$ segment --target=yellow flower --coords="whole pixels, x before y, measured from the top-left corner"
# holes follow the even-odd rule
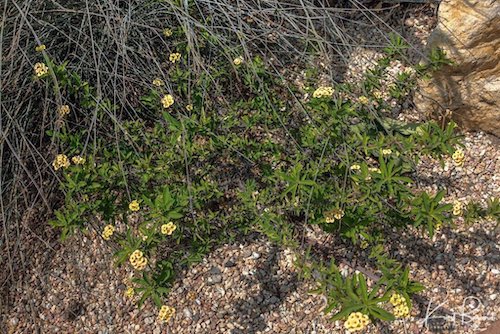
[[[381,172],[380,168],[375,167],[372,167],[368,168],[368,171],[376,173],[381,173]]]
[[[192,111],[193,109],[193,105],[192,104],[188,104],[187,106],[186,104],[186,110],[188,111]]]
[[[163,80],[162,80],[159,78],[155,78],[152,83],[154,86],[159,87],[163,86],[164,84]]]
[[[459,167],[463,166],[464,164],[465,159],[465,155],[463,151],[460,149],[458,149],[453,153],[452,158],[453,160],[455,165]]]
[[[175,224],[172,222],[168,222],[170,223],[164,224],[161,227],[161,233],[165,235],[172,235],[172,234],[175,230],[177,228]]]
[[[87,161],[86,160],[85,158],[78,155],[73,157],[71,158],[73,159],[71,159],[74,164],[79,165],[83,164]]]
[[[406,302],[405,298],[401,295],[397,293],[393,293],[389,301],[393,306],[396,306],[401,304],[405,304]]]
[[[63,154],[58,154],[60,155],[57,155],[52,164],[54,169],[57,170],[61,168],[61,167],[66,168],[67,168],[70,166],[70,162],[67,156]]]
[[[335,220],[334,216],[333,215],[332,211],[327,211],[327,213],[326,211],[324,215],[325,219],[325,222],[329,224],[329,223],[333,223]]]
[[[344,324],[344,326],[347,330],[352,331],[358,331],[362,330],[368,325],[370,321],[368,316],[360,312],[352,312],[348,317],[348,318]]]
[[[410,313],[410,311],[408,305],[405,303],[403,303],[395,306],[393,312],[395,317],[398,318],[404,318],[409,317]]]
[[[330,97],[333,95],[334,91],[333,87],[329,86],[319,86],[313,93],[313,97],[315,98],[319,98]]]
[[[125,291],[124,295],[128,298],[132,298],[134,296],[135,292],[135,291],[132,287],[128,287]]]
[[[174,63],[180,60],[181,58],[181,54],[179,53],[171,53],[169,57],[170,62]]]
[[[168,305],[163,305],[160,310],[158,315],[158,319],[162,322],[167,322],[174,316],[176,311],[174,307],[166,306]]]
[[[137,200],[133,200],[133,201],[129,203],[129,209],[132,211],[138,211],[140,210],[140,206],[138,201]]]
[[[367,105],[369,103],[369,99],[365,96],[361,96],[358,98],[358,102],[363,105]]]
[[[169,28],[165,28],[163,31],[163,35],[166,37],[171,37],[173,33],[171,29]]]
[[[244,61],[243,57],[241,56],[238,57],[233,60],[233,64],[236,66],[240,66]]]
[[[130,256],[129,259],[131,263],[135,262],[140,259],[143,258],[143,252],[139,250],[135,250]]]
[[[387,156],[387,155],[391,155],[392,154],[392,150],[390,149],[382,149],[382,155]]]
[[[460,201],[456,200],[455,200],[453,204],[453,215],[457,216],[461,216],[463,213],[463,205]]]
[[[47,74],[49,69],[48,68],[44,63],[36,63],[34,66],[35,75],[38,77],[41,77]]]
[[[341,220],[344,215],[344,211],[341,209],[334,209],[324,213],[325,221],[327,223],[332,223],[336,220]]]
[[[144,257],[137,261],[135,265],[133,265],[135,269],[140,270],[144,270],[148,262],[147,258]]]
[[[47,47],[43,44],[42,44],[40,45],[39,45],[35,47],[35,51],[40,52],[44,51],[46,48]]]
[[[129,261],[134,268],[138,270],[143,270],[146,266],[148,262],[147,257],[146,259],[143,255],[143,252],[139,250],[136,250],[130,255],[129,260]]]
[[[354,171],[360,170],[360,168],[361,168],[359,164],[355,164],[351,165],[350,169]]]
[[[102,235],[103,239],[107,241],[111,239],[109,238],[113,235],[115,228],[113,225],[109,224],[105,226],[103,231],[101,235]]]
[[[342,219],[342,218],[344,215],[344,211],[341,209],[340,208],[332,210],[333,214],[333,217],[338,220]]]
[[[161,99],[161,102],[164,108],[168,108],[173,105],[174,101],[174,99],[172,95],[168,94]]]
[[[372,91],[374,92],[372,93],[374,97],[378,99],[382,99],[383,95],[379,90],[374,90],[376,91]]]
[[[60,117],[63,117],[70,113],[70,109],[69,105],[62,105],[58,107],[57,111]]]

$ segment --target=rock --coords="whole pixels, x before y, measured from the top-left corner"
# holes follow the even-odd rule
[[[451,116],[459,125],[472,130],[482,130],[500,137],[500,0],[443,0],[440,5],[438,13],[439,23],[429,38],[428,45],[429,50],[439,46],[455,64],[444,66],[433,74],[431,80],[421,80],[419,84],[419,93],[414,97],[417,108],[431,115],[445,115],[447,110],[451,111]]]
[[[213,285],[218,284],[222,282],[222,275],[214,275],[207,278],[207,285]]]
[[[188,308],[184,308],[183,310],[183,314],[185,318],[191,320],[192,318],[192,313]]]
[[[227,267],[228,268],[236,266],[236,264],[233,259],[229,259],[229,260],[225,262],[224,267]]]
[[[241,252],[241,257],[243,258],[247,258],[251,256],[252,256],[252,251],[250,249],[246,249]]]
[[[219,275],[221,274],[221,270],[217,267],[216,266],[212,266],[209,272],[210,272],[211,275]]]

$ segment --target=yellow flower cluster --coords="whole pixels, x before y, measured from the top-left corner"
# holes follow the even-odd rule
[[[155,78],[152,82],[153,85],[157,87],[160,87],[164,85],[163,79],[162,81],[160,78]]]
[[[354,164],[350,166],[350,170],[357,171],[361,169],[359,168],[361,168],[359,164]]]
[[[405,298],[401,295],[397,293],[393,293],[389,301],[393,306],[396,306],[403,303],[407,303],[406,302]]]
[[[380,168],[376,167],[369,167],[368,170],[370,172],[381,173],[381,172]]]
[[[174,99],[172,95],[168,94],[161,99],[161,102],[164,108],[168,108],[173,105],[174,101]]]
[[[146,259],[143,255],[143,252],[139,250],[135,250],[130,256],[129,259],[130,262],[133,267],[138,270],[143,270],[146,266],[148,262],[147,257]]]
[[[409,317],[410,313],[410,311],[406,303],[402,304],[400,304],[394,307],[393,312],[395,317],[400,318],[405,318]]]
[[[175,224],[172,222],[168,222],[170,223],[164,224],[161,227],[161,233],[165,235],[172,235],[172,234],[176,229],[177,228]]]
[[[110,238],[113,234],[115,230],[115,227],[113,225],[109,224],[105,226],[103,231],[101,235],[102,235],[103,239],[107,241],[111,239]]]
[[[63,117],[69,114],[70,113],[70,109],[69,105],[62,105],[58,107],[57,111],[60,117]]]
[[[70,166],[70,162],[67,156],[63,154],[58,154],[60,155],[57,155],[52,164],[54,169],[57,170],[61,168],[67,168]]]
[[[160,310],[158,315],[158,319],[163,322],[167,322],[174,316],[176,311],[174,307],[166,306],[168,305],[163,305]]]
[[[458,149],[453,153],[452,158],[453,160],[455,165],[459,167],[463,166],[464,164],[465,159],[465,155],[463,151],[460,149]]]
[[[125,291],[124,295],[128,298],[132,298],[134,296],[135,292],[135,291],[132,287],[128,287]]]
[[[41,77],[47,74],[49,69],[48,68],[44,63],[36,63],[34,66],[35,75],[38,77]]]
[[[71,159],[74,164],[79,165],[83,164],[87,161],[86,160],[85,158],[78,155],[73,157],[71,158],[73,159]]]
[[[316,98],[330,97],[333,95],[334,91],[333,87],[329,86],[320,86],[320,87],[316,89],[313,93],[313,97]]]
[[[394,293],[391,297],[390,299],[390,303],[392,304],[394,308],[393,310],[394,316],[398,318],[402,318],[409,317],[410,313],[410,311],[406,301],[404,297],[398,293]]]
[[[43,44],[42,44],[40,45],[39,45],[35,47],[35,51],[40,52],[44,51],[46,48],[47,47]]]
[[[179,53],[171,53],[169,57],[170,62],[174,63],[180,60],[181,58],[181,54]]]
[[[173,33],[171,29],[169,28],[165,28],[163,31],[163,35],[166,37],[171,37]]]
[[[392,150],[390,149],[382,149],[382,155],[387,156],[387,155],[391,155],[392,154]]]
[[[238,57],[233,60],[233,64],[236,66],[237,66],[241,65],[244,61],[243,57],[241,56]]]
[[[461,216],[463,213],[463,205],[460,201],[456,200],[453,204],[453,215],[457,216]]]
[[[378,90],[374,90],[376,91],[372,91],[374,92],[372,93],[374,97],[378,99],[382,99],[383,98],[383,94]]]
[[[334,209],[326,212],[325,215],[325,222],[328,223],[332,223],[336,220],[340,220],[344,216],[344,212],[342,209],[338,208],[339,209]]]
[[[129,203],[129,208],[130,210],[135,212],[140,210],[140,206],[138,201],[137,200],[133,200],[133,201]]]
[[[360,312],[352,312],[348,317],[348,318],[344,324],[344,327],[348,330],[353,332],[362,330],[368,325],[370,321],[368,316],[367,315]]]
[[[363,105],[367,105],[369,103],[369,99],[365,96],[361,96],[358,98],[358,102]]]
[[[185,105],[187,106],[185,107],[187,111],[192,111],[193,109],[193,105],[191,104],[187,104],[189,105]]]

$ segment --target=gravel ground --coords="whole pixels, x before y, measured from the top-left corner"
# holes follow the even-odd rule
[[[0,331],[8,333],[242,333],[344,333],[341,323],[330,322],[321,312],[325,305],[325,298],[308,293],[313,287],[310,282],[299,279],[298,272],[293,265],[293,255],[288,250],[276,248],[256,234],[235,244],[221,246],[201,262],[180,274],[167,303],[177,309],[176,316],[166,324],[159,324],[156,319],[156,311],[149,302],[139,311],[132,299],[123,296],[130,273],[127,268],[117,268],[113,265],[112,248],[94,233],[74,236],[62,244],[55,240],[53,231],[32,212],[28,213],[21,226],[18,245],[25,256],[20,264],[16,263],[3,274],[11,275],[20,268],[25,268],[25,274],[17,279],[15,286],[1,288],[9,307],[3,307],[5,323],[0,325]],[[428,288],[414,306],[412,318],[383,327],[370,326],[367,333],[429,333],[439,330],[457,333],[476,333],[494,320],[500,318],[499,278],[500,272],[499,236],[493,232],[494,222],[482,221],[469,226],[457,219],[454,229],[445,227],[431,239],[409,231],[394,241],[396,245],[392,251],[395,257],[412,266],[412,277],[423,282]],[[500,165],[497,138],[480,133],[464,133],[466,160],[464,168],[455,168],[449,161],[443,169],[435,160],[424,159],[418,169],[419,187],[430,190],[445,187],[447,191],[446,201],[485,200],[492,196],[500,197]],[[401,12],[401,18],[409,27],[410,42],[422,46],[434,21],[431,8],[426,11]],[[377,52],[363,48],[354,57],[346,75],[355,79],[357,73],[351,68],[358,68],[377,57]],[[333,242],[330,237],[315,232],[310,232],[316,241],[326,246]],[[456,316],[456,321],[443,324],[435,317],[446,313]],[[353,251],[344,248],[343,255],[348,259],[353,256]],[[403,110],[402,118],[410,117],[413,110]],[[430,320],[427,329],[424,323],[427,315]]]

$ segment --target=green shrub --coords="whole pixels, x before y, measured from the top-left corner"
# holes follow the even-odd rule
[[[139,305],[149,298],[160,308],[178,270],[202,259],[212,248],[250,231],[258,230],[280,245],[292,248],[302,260],[297,263],[305,277],[317,277],[318,291],[328,297],[327,313],[334,313],[332,319],[348,319],[359,312],[372,320],[388,321],[409,314],[400,307],[411,309],[411,296],[424,288],[411,280],[409,269],[389,258],[386,248],[388,230],[419,229],[431,236],[445,224],[451,224],[453,204],[442,203],[444,189],[435,194],[421,192],[413,186],[416,165],[424,155],[443,160],[453,154],[456,164],[464,163],[454,122],[441,127],[433,121],[421,124],[408,124],[386,117],[390,98],[400,103],[411,93],[416,81],[445,62],[442,53],[434,52],[430,63],[391,79],[387,71],[392,60],[402,57],[408,47],[400,38],[393,36],[385,54],[358,84],[334,84],[307,89],[308,98],[303,99],[300,90],[273,74],[264,58],[241,56],[237,48],[217,48],[218,37],[201,30],[204,41],[201,50],[212,54],[209,71],[191,74],[192,56],[181,27],[169,36],[176,49],[163,70],[168,73],[169,83],[151,76],[148,89],[138,89],[141,95],[131,114],[119,115],[119,107],[111,98],[101,95],[96,83],[88,83],[64,64],[58,65],[43,51],[45,69],[39,65],[36,77],[48,95],[65,96],[75,107],[60,113],[57,119],[59,126],[47,133],[59,147],[53,165],[61,179],[60,189],[64,196],[64,202],[50,224],[61,229],[63,239],[81,230],[93,230],[117,247],[116,265],[131,265],[135,270],[132,289],[140,295]],[[369,252],[379,278],[367,280],[364,274],[342,275],[334,261],[324,265],[306,254],[299,232],[313,225]],[[469,204],[465,217],[499,216],[498,201],[493,199],[486,210]],[[393,296],[402,296],[392,309],[386,304]],[[315,82],[315,71],[310,68],[310,81]],[[392,80],[393,85],[385,86],[385,80]],[[235,61],[226,61],[229,53]],[[91,117],[93,128],[87,127]],[[162,308],[162,317],[169,313]]]

